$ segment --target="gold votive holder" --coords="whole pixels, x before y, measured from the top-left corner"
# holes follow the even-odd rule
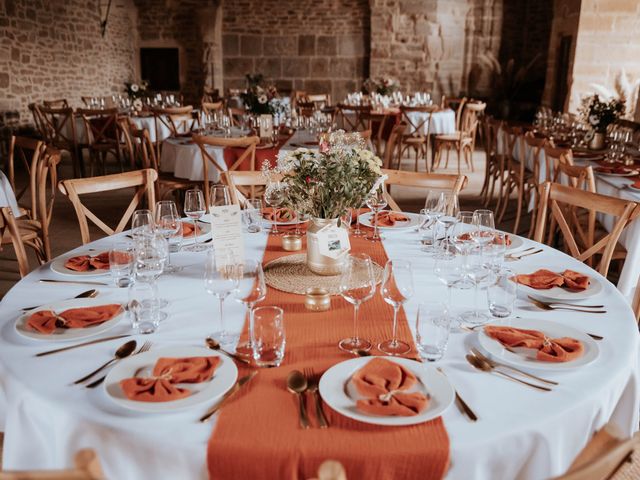
[[[328,290],[324,288],[313,287],[306,290],[305,301],[305,306],[308,310],[315,311],[326,311],[330,309],[331,305],[331,299]]]
[[[288,251],[298,251],[302,249],[302,237],[298,235],[284,235],[282,238],[282,246],[283,250]]]

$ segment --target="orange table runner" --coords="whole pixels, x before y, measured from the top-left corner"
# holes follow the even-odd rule
[[[291,370],[311,367],[317,372],[322,372],[335,364],[354,357],[338,349],[339,340],[352,335],[352,306],[340,297],[332,296],[332,309],[327,312],[308,312],[304,306],[304,296],[287,293],[269,288],[264,305],[278,305],[285,310],[286,350],[283,364],[278,368],[264,369],[222,409],[215,429],[209,441],[207,456],[209,476],[213,479],[241,479],[264,480],[305,479],[315,477],[320,464],[327,459],[337,460],[344,464],[349,479],[441,479],[449,466],[449,438],[441,417],[419,425],[398,427],[385,427],[366,424],[346,418],[323,404],[331,428],[326,429],[312,428],[303,431],[298,425],[298,399],[286,389],[286,376]],[[392,311],[377,292],[375,297],[360,307],[359,334],[374,344],[392,337]],[[367,252],[380,266],[385,264],[387,256],[381,243],[372,243],[361,238],[351,237],[352,252]],[[270,235],[263,262],[268,262],[283,255],[279,238]],[[398,319],[398,337],[414,345],[406,318],[403,312]],[[309,395],[307,406],[313,423],[315,418],[312,400]],[[418,355],[414,347],[410,355]]]

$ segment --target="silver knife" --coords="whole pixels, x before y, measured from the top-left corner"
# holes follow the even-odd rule
[[[254,371],[247,375],[240,378],[228,392],[223,396],[221,400],[206,412],[199,420],[199,421],[203,423],[209,420],[211,416],[217,412],[227,400],[233,396],[239,389],[256,375],[259,371]]]
[[[102,338],[78,344],[73,345],[38,353],[34,356],[39,357],[44,356],[85,346],[91,345],[107,341],[123,338],[131,336],[130,334],[123,334],[114,336]]]
[[[74,281],[68,280],[46,279],[40,279],[39,282],[44,283],[55,283],[78,284],[96,285],[103,286],[109,286],[109,284],[101,282],[89,281]]]

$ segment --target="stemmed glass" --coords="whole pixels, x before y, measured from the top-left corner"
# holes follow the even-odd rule
[[[442,213],[438,218],[437,222],[443,226],[445,230],[444,242],[442,255],[451,255],[449,235],[450,235],[450,229],[457,221],[457,216],[459,212],[459,203],[457,194],[452,192],[441,192],[438,209]]]
[[[375,241],[380,241],[381,237],[378,233],[378,213],[387,206],[387,202],[385,192],[384,183],[381,183],[371,191],[367,197],[366,202],[367,206],[373,211],[373,215],[374,231],[372,236],[368,236],[366,240]]]
[[[229,190],[226,185],[219,184],[215,184],[210,187],[209,207],[214,207],[230,205],[231,204]]]
[[[251,341],[251,337],[253,329],[253,312],[255,305],[264,299],[266,295],[266,286],[262,266],[260,262],[253,260],[245,260],[244,264],[239,264],[236,271],[238,282],[236,288],[233,293],[235,299],[243,304],[247,307],[249,315],[249,340],[242,344],[236,345],[236,352],[243,355],[251,356],[253,353]]]
[[[350,233],[355,236],[362,236],[365,232],[359,227],[361,227],[360,218],[360,208],[354,208],[353,210],[353,214],[351,214],[356,216],[356,228]]]
[[[223,305],[225,298],[237,288],[238,280],[236,273],[236,266],[230,257],[222,264],[216,260],[215,253],[210,250],[207,255],[205,266],[204,287],[208,293],[218,298],[219,302],[220,322],[220,330],[211,336],[218,339],[222,345],[234,344],[237,342],[238,336],[228,332],[225,326],[224,317]]]
[[[411,348],[409,344],[397,339],[397,315],[400,308],[407,300],[413,296],[414,290],[412,268],[410,262],[403,260],[388,260],[385,266],[381,290],[381,294],[384,300],[393,307],[393,328],[392,339],[383,342],[378,345],[379,350],[390,355],[399,355],[408,352]]]
[[[376,289],[376,282],[371,258],[365,254],[349,255],[341,275],[339,289],[343,298],[354,306],[354,314],[353,318],[354,330],[353,338],[344,338],[338,343],[341,350],[352,352],[362,350],[366,351],[370,350],[372,345],[369,341],[358,336],[358,314],[360,305],[366,301],[371,299],[375,293]]]
[[[437,235],[437,219],[442,215],[438,208],[439,205],[440,193],[432,190],[428,192],[425,202],[425,208],[420,211],[423,221],[420,226],[421,236],[422,250],[428,253],[432,253],[436,251]],[[431,241],[427,238],[431,235]]]
[[[140,209],[135,211],[132,216],[131,231],[132,236],[135,240],[147,234],[151,234],[154,230],[154,221],[153,216],[151,210],[145,209]]]
[[[156,203],[155,217],[156,221],[156,229],[169,243],[169,239],[180,231],[180,219],[175,202],[170,200],[164,200]],[[170,273],[178,272],[181,268],[171,265],[170,249],[168,249],[167,262],[163,272]]]
[[[273,224],[272,232],[270,232],[274,235],[278,235],[281,233],[278,229],[278,223],[276,214],[278,209],[283,203],[285,199],[284,190],[283,185],[279,182],[271,182],[266,188],[264,195],[265,202],[272,207],[273,217],[272,226]]]
[[[473,235],[475,231],[474,224],[474,212],[466,211],[461,211],[457,216],[457,222],[451,229],[451,240],[455,248],[460,253],[465,269],[467,266],[467,259],[470,249],[475,245]],[[465,277],[456,284],[457,288],[464,289],[473,287],[473,282],[467,277]]]
[[[450,253],[447,255],[440,255],[435,259],[434,272],[439,280],[447,287],[448,295],[448,308],[449,312],[452,312],[452,288],[457,285],[459,281],[465,277],[466,273],[464,264],[461,255],[455,253],[455,251]],[[456,322],[455,326],[457,327],[458,320],[452,315],[452,322]]]
[[[201,190],[195,189],[185,191],[185,196],[184,211],[187,217],[193,220],[194,230],[194,245],[187,248],[188,251],[197,252],[206,250],[207,246],[199,243],[198,236],[198,222],[205,213],[206,209],[203,193]]]
[[[473,212],[473,222],[474,228],[471,234],[474,242],[480,246],[484,246],[492,242],[495,237],[495,226],[494,215],[491,210],[477,210]]]

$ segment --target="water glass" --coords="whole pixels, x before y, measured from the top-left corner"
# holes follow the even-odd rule
[[[161,321],[167,317],[166,313],[161,311],[157,306],[158,302],[157,288],[155,284],[151,282],[134,282],[129,286],[128,297],[128,309],[134,331],[140,334],[147,334],[154,333],[157,329]]]
[[[429,361],[436,361],[441,359],[444,355],[447,347],[451,325],[451,318],[444,303],[421,303],[419,306],[416,321],[416,341],[418,350],[422,358]]]
[[[132,216],[131,229],[132,235],[134,239],[144,235],[152,233],[155,227],[154,222],[153,216],[151,210],[147,209],[141,209],[134,211]]]
[[[488,286],[487,291],[487,297],[489,310],[492,316],[499,318],[505,318],[510,316],[513,312],[515,301],[517,297],[517,283],[510,279],[514,276],[514,272],[508,269],[502,269],[497,273],[495,282]]]
[[[286,340],[282,309],[274,306],[257,307],[253,313],[252,345],[253,357],[256,364],[261,367],[276,367],[280,365],[284,357]]]
[[[127,287],[133,282],[133,278],[135,261],[135,252],[133,247],[130,243],[120,242],[114,245],[109,252],[109,269],[113,280],[116,287]]]
[[[177,226],[177,231],[173,235],[169,237],[168,242],[169,252],[174,253],[179,252],[181,248],[183,241],[183,225],[182,221],[176,222]]]
[[[245,209],[243,212],[243,219],[249,233],[259,233],[262,229],[262,201],[259,199],[255,199],[247,201]]]

